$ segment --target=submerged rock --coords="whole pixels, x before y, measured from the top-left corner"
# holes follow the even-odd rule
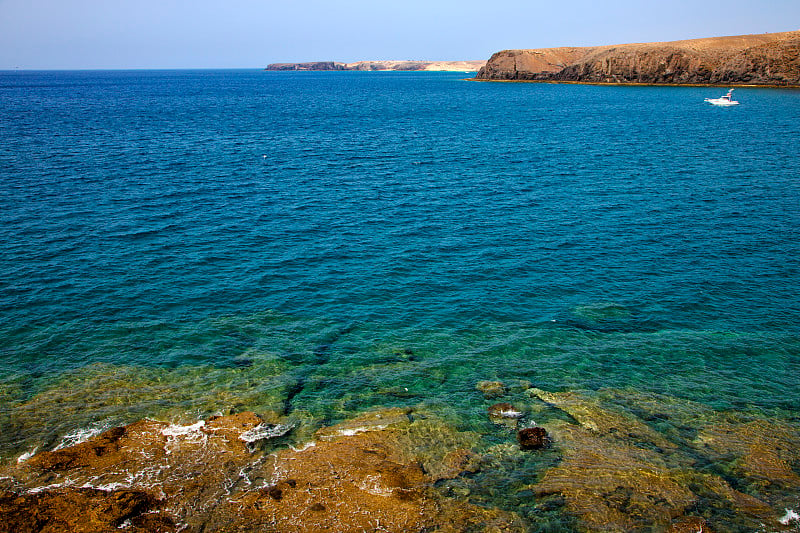
[[[564,455],[561,464],[547,471],[542,481],[532,488],[539,496],[556,493],[563,495],[568,509],[579,517],[590,529],[603,530],[633,531],[643,527],[665,527],[675,518],[682,516],[687,508],[695,501],[694,494],[679,483],[673,474],[655,453],[598,437],[594,432],[576,425],[564,424],[548,429]]]
[[[732,471],[743,477],[761,489],[781,488],[800,489],[800,477],[791,465],[800,466],[800,449],[796,446],[800,439],[800,431],[786,425],[771,423],[761,420],[748,421],[721,420],[702,427],[693,443],[700,450],[713,459],[720,461],[727,461]]]
[[[677,446],[633,414],[620,408],[611,408],[602,405],[598,399],[586,396],[574,391],[559,393],[553,393],[534,388],[530,388],[528,394],[556,407],[564,411],[574,418],[581,426],[593,432],[609,435],[614,435],[629,441],[638,441],[654,445],[663,450],[676,450]]]
[[[498,426],[504,426],[513,430],[517,428],[519,419],[523,417],[524,413],[509,403],[497,403],[488,408],[488,414],[491,421]]]
[[[621,405],[624,395],[614,391],[552,393],[532,388],[529,394],[567,412],[575,422],[556,420],[545,424],[555,449],[561,453],[561,462],[547,470],[541,480],[529,488],[540,497],[558,495],[563,498],[565,509],[579,518],[584,528],[591,531],[641,531],[662,530],[683,531],[699,522],[684,518],[702,502],[709,528],[717,530],[757,530],[763,523],[777,528],[774,509],[765,501],[735,489],[720,476],[704,471],[697,471],[695,465],[697,458],[689,442],[680,438],[679,433],[669,433],[674,442]],[[736,447],[718,431],[702,431],[699,436],[709,449],[729,453],[733,450],[745,457],[752,448],[754,438],[736,440]],[[662,414],[670,402],[659,403],[655,398],[633,398],[628,403],[645,416],[644,409]],[[792,432],[787,427],[779,438],[770,441],[774,452],[788,460],[794,452],[784,449]],[[781,463],[768,461],[759,468],[775,468],[785,483],[793,480]],[[691,417],[691,405],[685,404],[686,412],[674,411],[675,418]],[[734,428],[739,429],[741,438],[748,434],[742,426],[732,426],[725,435],[735,434]],[[758,431],[751,425],[750,430],[766,439],[768,425]],[[698,407],[696,411],[711,419],[712,414]],[[702,460],[707,460],[715,454],[709,454]]]
[[[705,533],[714,533],[709,527],[705,519],[698,517],[684,517],[673,521],[667,533],[696,533],[700,532]]]
[[[505,395],[507,391],[506,386],[501,381],[481,381],[476,384],[477,390],[483,393],[484,397],[488,399],[499,397]]]

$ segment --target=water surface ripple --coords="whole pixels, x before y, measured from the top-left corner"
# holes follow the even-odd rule
[[[119,389],[118,379],[172,380],[182,394],[152,393],[162,398],[114,396],[125,409],[80,410],[86,396],[71,397],[76,411],[52,421],[62,431],[109,416],[126,420],[167,408],[198,413],[266,405],[290,393],[292,405],[334,419],[373,405],[423,401],[460,406],[466,416],[480,405],[473,387],[478,379],[525,379],[547,389],[633,387],[727,407],[799,410],[800,208],[800,93],[794,90],[738,89],[740,107],[719,110],[702,102],[720,89],[475,83],[449,73],[288,73],[245,71],[135,71],[127,72],[0,72],[0,349],[3,416],[17,427],[0,445],[19,446],[27,429],[15,409],[32,409],[38,395],[84,387]],[[250,380],[267,376],[274,383],[256,395]],[[405,399],[387,393],[407,388]]]

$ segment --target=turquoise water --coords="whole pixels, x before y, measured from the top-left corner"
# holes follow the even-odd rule
[[[484,427],[486,402],[474,388],[479,380],[494,379],[551,390],[617,388],[665,394],[713,406],[792,418],[800,413],[800,213],[800,91],[737,88],[740,107],[721,109],[702,103],[722,89],[477,83],[452,73],[293,73],[246,71],[124,71],[116,72],[0,72],[0,359],[0,446],[4,455],[54,443],[75,429],[151,416],[182,418],[229,410],[274,410],[328,423],[377,405],[444,405],[463,427]]]

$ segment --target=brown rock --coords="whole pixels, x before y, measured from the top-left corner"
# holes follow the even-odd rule
[[[216,418],[183,427],[147,420],[116,429],[71,448],[40,454],[3,472],[4,486],[13,490],[0,493],[0,533],[35,531],[114,531],[123,524],[128,531],[174,531],[176,523],[190,531],[267,531],[298,532],[379,530],[400,532],[427,530],[451,531],[482,530],[525,531],[524,522],[516,515],[443,497],[433,486],[435,480],[477,468],[478,458],[468,449],[478,436],[470,432],[459,432],[431,416],[411,417],[409,410],[391,409],[364,414],[348,422],[317,432],[317,441],[298,451],[289,448],[267,455],[250,451],[243,435],[257,433],[265,426],[252,412]]]
[[[457,449],[449,452],[445,455],[442,461],[443,468],[438,472],[437,479],[453,479],[466,472],[471,473],[477,472],[480,468],[480,456],[470,450],[464,449]]]
[[[696,533],[700,532],[705,533],[714,533],[709,527],[705,519],[698,517],[684,517],[673,521],[670,527],[669,533]]]
[[[760,420],[739,422],[722,420],[704,427],[698,434],[693,444],[712,458],[722,460],[733,458],[731,465],[734,471],[763,489],[781,488],[800,489],[800,478],[791,465],[800,463],[800,451],[796,445],[800,438],[800,431],[789,426]]]
[[[0,495],[0,533],[19,533],[49,531],[67,531],[76,533],[114,531],[129,519],[132,527],[127,531],[175,531],[175,525],[170,518],[154,512],[157,506],[156,498],[146,492],[126,490],[105,491],[88,488],[60,488],[52,490],[20,495]]]
[[[664,450],[675,450],[677,446],[634,415],[621,408],[602,405],[600,399],[578,391],[571,391],[559,393],[553,393],[532,387],[527,393],[566,412],[588,430],[601,434],[618,436],[627,440],[643,441],[655,445]]]
[[[114,455],[119,451],[119,442],[126,432],[124,427],[115,427],[86,442],[67,448],[53,452],[45,451],[35,455],[28,460],[28,466],[50,471],[58,471],[89,466],[105,456]]]
[[[547,431],[541,427],[533,427],[531,428],[527,428],[520,430],[517,434],[517,438],[520,445],[524,450],[540,449],[546,446],[548,442]]]
[[[418,438],[434,432],[430,420],[412,421],[389,410],[384,412],[369,413],[342,425],[325,429],[315,444],[300,451],[284,450],[275,453],[260,475],[266,479],[293,479],[294,487],[288,488],[282,480],[263,490],[243,492],[230,500],[217,514],[219,528],[223,529],[243,520],[254,530],[279,528],[282,532],[350,531],[377,530],[398,532],[430,530],[444,531],[485,530],[496,526],[505,531],[524,531],[524,525],[515,515],[442,498],[430,485],[448,470],[453,477],[462,469],[472,468],[475,459],[469,450],[454,450],[443,459],[449,466],[438,465],[436,476],[430,475],[421,467],[423,463],[430,464],[431,459],[416,460],[412,445]],[[273,497],[276,488],[281,488],[280,498]],[[424,445],[417,450],[427,451]]]
[[[800,86],[800,31],[711,38],[655,43],[628,44],[592,47],[570,47],[524,50],[507,50],[495,53],[477,75],[477,79],[492,80],[566,81],[599,83],[687,84],[754,85]]]

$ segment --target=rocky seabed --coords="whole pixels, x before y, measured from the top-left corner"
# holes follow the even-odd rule
[[[475,384],[487,407],[485,417],[496,430],[492,437],[463,429],[434,407],[389,408],[367,412],[336,425],[322,427],[311,434],[274,413],[260,416],[250,411],[213,417],[183,426],[147,419],[103,432],[71,446],[22,456],[0,473],[0,532],[59,531],[86,532],[260,531],[293,532],[332,531],[454,532],[469,531],[667,531],[672,532],[799,531],[800,469],[800,427],[796,420],[766,419],[730,411],[716,411],[697,403],[666,396],[617,390],[550,392],[523,383],[512,387],[496,380]]]

